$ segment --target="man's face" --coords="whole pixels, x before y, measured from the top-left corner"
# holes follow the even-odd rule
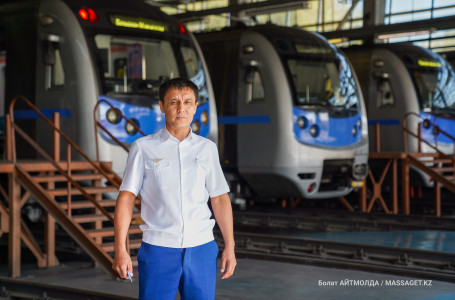
[[[173,129],[175,130],[189,128],[194,116],[196,112],[197,104],[193,90],[189,88],[177,89],[179,88],[171,88],[166,92],[164,99],[164,103],[161,101],[159,101],[161,112],[165,114],[166,125],[169,129]]]

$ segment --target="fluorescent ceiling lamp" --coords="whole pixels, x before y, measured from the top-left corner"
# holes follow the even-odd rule
[[[422,31],[404,32],[395,33],[385,34],[381,34],[377,36],[377,39],[385,39],[401,37],[415,36],[418,35],[430,34],[433,30],[420,30]]]

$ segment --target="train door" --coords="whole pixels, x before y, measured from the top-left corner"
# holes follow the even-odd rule
[[[242,36],[240,42],[240,52],[238,84],[239,88],[238,91],[239,95],[237,105],[238,124],[237,128],[238,152],[238,165],[240,169],[251,168],[266,167],[273,159],[273,149],[269,145],[274,143],[274,134],[270,131],[271,113],[270,109],[273,102],[270,98],[273,97],[272,88],[273,82],[270,82],[267,76],[267,53],[274,52],[270,47],[268,41],[260,34],[250,31],[245,31]]]
[[[403,64],[398,57],[388,50],[384,49],[376,49],[373,53],[371,58],[370,75],[369,99],[368,112],[369,119],[374,122],[379,122],[381,130],[380,147],[382,151],[399,151],[403,149],[403,142],[401,125],[404,114],[408,109],[408,100],[412,95],[413,91],[409,76]],[[374,133],[371,137],[375,137]]]
[[[84,33],[73,12],[64,2],[57,0],[42,1],[40,8],[41,19],[38,28],[36,82],[36,104],[41,109],[58,110],[61,115],[61,127],[64,132],[91,157],[95,157],[94,129],[93,124],[93,109],[98,98],[97,79],[95,74],[93,62]],[[41,137],[40,144],[50,144],[45,142],[46,137]]]

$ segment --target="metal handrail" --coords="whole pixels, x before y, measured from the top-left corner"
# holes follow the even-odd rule
[[[414,112],[407,112],[403,118],[403,125],[402,123],[403,129],[403,135],[404,149],[407,154],[407,140],[406,138],[408,134],[418,139],[419,143],[423,142],[431,148],[435,150],[440,156],[446,158],[451,159],[453,158],[448,155],[447,155],[438,149],[438,148],[422,138],[420,135],[416,134],[407,128],[406,123],[408,117],[412,115],[417,116],[420,120],[423,119],[420,115]],[[421,122],[419,122],[419,129],[421,125]],[[419,132],[420,134],[420,129]]]
[[[433,131],[435,138],[435,145],[437,146],[438,143],[437,138],[438,134],[441,133],[450,139],[455,143],[455,137],[453,136],[449,133],[444,130],[440,129],[439,126],[436,125],[436,122],[437,118],[442,117],[446,119],[450,119],[454,121],[455,121],[455,118],[450,115],[443,113],[438,113],[440,114],[435,114],[435,116],[432,123]]]
[[[87,193],[83,187],[78,183],[66,172],[65,172],[53,158],[14,122],[14,106],[17,100],[22,100],[31,108],[56,132],[62,137],[82,156],[99,172],[113,185],[118,189],[120,185],[118,183],[111,179],[109,175],[92,160],[61,130],[54,125],[39,109],[23,96],[17,96],[12,101],[9,108],[11,129],[12,131],[11,137],[12,157],[13,162],[16,163],[16,148],[14,131],[18,133],[40,154],[47,160],[75,187],[104,215],[113,223],[114,219],[112,215],[91,196]]]
[[[95,136],[96,150],[97,160],[99,160],[99,150],[98,133],[97,129],[98,127],[104,131],[110,138],[127,152],[129,152],[129,149],[121,142],[115,137],[98,121],[97,116],[98,108],[100,103],[104,103],[116,111],[115,112],[121,116],[121,118],[125,119],[127,123],[131,124],[136,130],[144,136],[146,136],[146,135],[136,124],[136,123],[129,119],[119,110],[110,103],[104,99],[100,99],[95,106],[94,111]]]

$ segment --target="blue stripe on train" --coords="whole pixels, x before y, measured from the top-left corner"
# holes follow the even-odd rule
[[[266,124],[271,123],[270,117],[266,115],[257,115],[255,116],[219,116],[218,119],[218,124],[221,125],[227,125],[246,124]]]
[[[41,118],[40,115],[33,110],[17,110],[15,111],[14,112],[14,118],[15,120],[20,119],[36,119]],[[60,118],[71,117],[71,112],[69,109],[63,108],[57,108],[53,109],[41,109],[40,112],[44,114],[47,118],[52,118],[53,113],[57,112],[60,114]]]
[[[375,125],[377,124],[387,126],[401,125],[401,123],[399,120],[393,119],[379,119],[377,120],[370,120],[368,121],[368,125]]]

